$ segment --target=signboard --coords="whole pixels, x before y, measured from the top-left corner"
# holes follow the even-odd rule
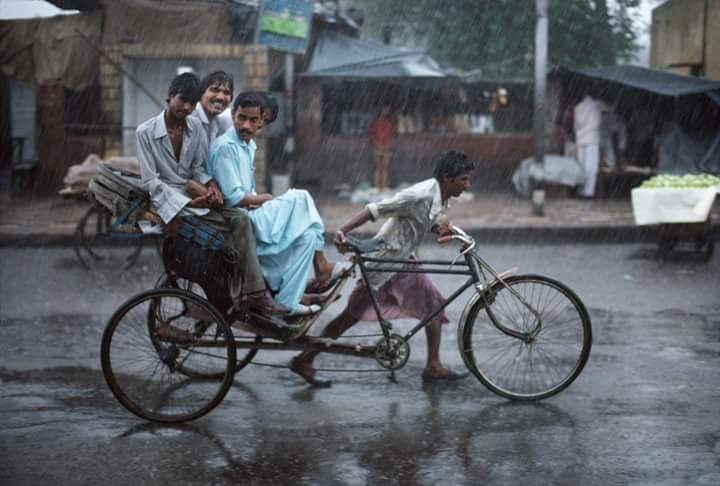
[[[256,34],[256,43],[266,45],[275,49],[295,53],[304,54],[308,41],[314,8],[314,0],[262,0],[260,7],[258,23]]]

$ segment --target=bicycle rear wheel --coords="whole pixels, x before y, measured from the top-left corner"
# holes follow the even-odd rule
[[[94,204],[83,216],[75,229],[74,250],[78,258],[85,268],[89,270],[112,270],[127,269],[137,261],[142,249],[143,241],[140,233],[128,232],[120,232],[116,235],[112,235],[111,214],[103,207]]]
[[[178,289],[153,289],[137,295],[121,306],[110,319],[102,338],[101,359],[104,376],[113,393],[123,406],[136,415],[152,421],[175,423],[189,421],[205,415],[221,402],[233,382],[236,354],[232,332],[216,309],[204,300],[190,292]],[[203,377],[210,374],[221,375],[220,379]],[[202,325],[198,327],[198,315],[202,315]],[[187,373],[196,369],[199,373]]]
[[[207,300],[209,299],[201,286],[195,282],[179,277],[164,274],[158,280],[156,284],[156,288],[179,288],[193,293]],[[208,370],[194,369],[189,364],[181,366],[180,371],[196,378],[222,379],[224,375],[224,370]],[[236,348],[237,360],[235,367],[236,373],[246,367],[254,358],[258,352],[258,348]],[[242,342],[246,343],[252,341],[258,343],[262,342],[262,337],[251,334],[241,329],[233,328],[233,334],[237,342]],[[196,328],[200,329],[206,325],[201,314],[199,312],[197,316]],[[150,314],[148,323],[154,325],[154,320]]]
[[[486,293],[491,303],[486,306],[484,297],[476,296],[460,327],[460,351],[466,365],[479,380],[492,391],[507,398],[519,400],[539,400],[555,395],[571,384],[584,368],[590,354],[592,338],[590,318],[581,300],[565,285],[553,279],[537,275],[519,275],[506,278],[505,283],[516,292],[537,312],[540,320],[507,288],[498,282]],[[514,332],[520,336],[510,335]]]

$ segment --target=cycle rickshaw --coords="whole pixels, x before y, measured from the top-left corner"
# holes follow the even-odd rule
[[[122,304],[111,317],[102,337],[101,356],[103,373],[112,392],[125,408],[143,419],[169,423],[190,421],[208,413],[223,400],[237,373],[246,368],[260,351],[318,351],[372,359],[395,380],[395,373],[409,361],[411,338],[446,307],[468,289],[474,289],[461,316],[457,330],[459,350],[465,365],[480,382],[496,394],[513,400],[539,400],[555,395],[569,386],[581,373],[590,355],[592,336],[590,317],[580,298],[562,282],[540,275],[513,275],[497,272],[477,254],[474,238],[457,227],[439,242],[459,241],[461,249],[453,261],[376,259],[367,255],[382,242],[347,238],[354,260],[353,271],[366,280],[369,272],[414,272],[463,276],[467,279],[438,308],[405,334],[399,334],[390,322],[383,319],[373,292],[370,296],[378,316],[379,329],[376,335],[347,336],[331,339],[310,335],[312,325],[350,278],[349,274],[335,283],[320,313],[293,322],[294,329],[272,327],[260,317],[232,306],[221,275],[237,256],[223,250],[222,235],[203,227],[203,222],[186,217],[176,237],[165,239],[163,254],[166,272],[155,288],[142,292]]]

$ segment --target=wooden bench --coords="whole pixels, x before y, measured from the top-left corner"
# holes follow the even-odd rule
[[[596,194],[598,198],[607,198],[623,194],[629,193],[632,188],[638,186],[646,179],[655,174],[655,170],[651,167],[645,167],[628,165],[613,169],[602,167],[598,172]]]

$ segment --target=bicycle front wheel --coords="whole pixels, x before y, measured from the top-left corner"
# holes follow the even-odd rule
[[[172,423],[189,421],[205,415],[222,401],[233,382],[236,354],[232,332],[216,309],[205,300],[187,291],[167,288],[149,290],[134,297],[121,306],[110,319],[103,335],[101,351],[102,369],[108,385],[121,404],[134,414],[149,420]],[[207,375],[215,375],[209,380]]]
[[[468,368],[490,390],[504,397],[519,400],[539,400],[555,395],[570,385],[582,371],[590,354],[592,338],[590,318],[581,300],[565,285],[553,279],[538,275],[518,275],[504,279],[507,287],[498,281],[485,294],[487,298],[479,296],[466,314],[460,328],[461,354]],[[518,296],[528,304],[530,308],[522,303]]]

